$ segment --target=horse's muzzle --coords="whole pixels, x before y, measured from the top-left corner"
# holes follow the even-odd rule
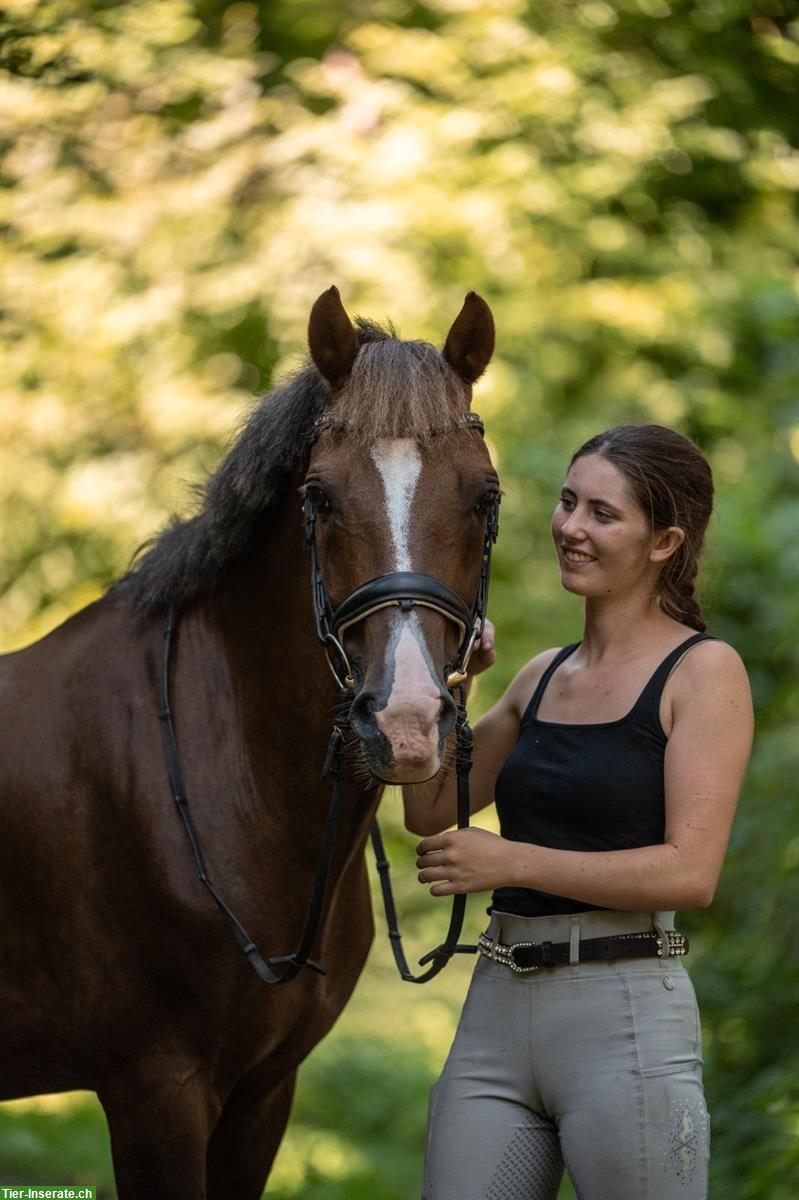
[[[378,778],[394,784],[423,782],[436,774],[442,764],[445,740],[455,726],[456,706],[448,691],[442,691],[438,697],[430,697],[419,703],[401,703],[377,710],[374,694],[363,689],[352,704],[349,722],[361,741],[365,760],[370,769]]]

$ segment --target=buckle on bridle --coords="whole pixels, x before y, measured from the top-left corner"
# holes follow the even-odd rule
[[[466,681],[469,663],[476,641],[481,634],[484,626],[484,618],[479,614],[475,620],[465,648],[459,660],[447,677],[447,685],[450,689]]]

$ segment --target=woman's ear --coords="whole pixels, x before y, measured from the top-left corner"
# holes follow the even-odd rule
[[[654,537],[652,547],[649,554],[650,561],[659,563],[663,563],[675,553],[683,543],[685,539],[685,533],[681,528],[673,526],[658,532]]]

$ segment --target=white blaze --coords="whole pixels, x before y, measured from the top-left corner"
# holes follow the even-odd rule
[[[380,473],[386,497],[388,521],[394,547],[395,560],[394,571],[412,571],[408,541],[408,536],[411,506],[421,468],[421,459],[415,439],[405,438],[393,440],[380,439],[370,453]]]
[[[429,667],[423,633],[415,612],[404,615],[397,612],[392,618],[392,633],[386,647],[386,668],[393,680],[392,689],[385,708],[375,713],[378,726],[389,739],[397,758],[430,761],[436,758],[438,745],[437,719],[440,708],[440,693]],[[394,571],[409,571],[413,570],[409,544],[410,514],[422,463],[415,439],[382,439],[372,448],[371,455],[380,474],[386,499],[387,518],[394,549]]]

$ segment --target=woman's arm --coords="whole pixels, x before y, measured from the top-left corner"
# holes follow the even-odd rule
[[[419,845],[420,882],[443,881],[430,889],[433,895],[489,890],[499,886],[529,887],[604,907],[626,910],[670,909],[708,907],[715,892],[750,751],[753,727],[751,696],[747,676],[738,654],[722,642],[708,642],[699,644],[674,670],[670,688],[674,721],[665,756],[666,828],[664,844],[626,850],[587,853],[557,850],[503,839],[482,829],[457,831],[426,839]]]

